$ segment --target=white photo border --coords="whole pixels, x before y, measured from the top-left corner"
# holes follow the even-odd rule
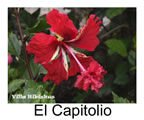
[[[103,104],[103,106],[109,107],[113,110],[111,116],[99,116],[98,119],[107,120],[119,120],[132,119],[130,120],[143,119],[143,115],[144,97],[143,91],[144,87],[143,88],[144,82],[143,77],[144,55],[143,53],[144,49],[143,45],[144,41],[144,33],[143,29],[144,23],[144,9],[143,5],[144,5],[142,0],[88,0],[75,0],[71,1],[67,0],[6,0],[1,0],[0,11],[0,27],[1,25],[0,34],[1,43],[0,46],[0,59],[1,57],[0,64],[0,74],[1,78],[0,91],[0,118],[6,119],[23,120],[29,119],[33,120],[37,120],[42,119],[40,120],[52,119],[56,120],[61,119],[71,119],[71,117],[69,117],[61,116],[57,117],[52,114],[52,108],[55,104],[47,104],[48,106],[48,115],[44,117],[36,117],[34,114],[34,104],[8,104],[7,97],[8,90],[7,86],[8,80],[7,82],[8,76],[7,60],[8,42],[8,7],[136,7],[137,11],[137,25],[136,23],[137,29],[137,75],[136,73],[137,79],[137,99],[136,104]],[[97,119],[97,116],[90,117],[86,116],[82,117],[75,117],[75,120],[80,119],[86,120],[87,119]],[[81,104],[62,104],[63,107],[67,106],[71,107],[75,106],[76,107],[80,105]],[[85,104],[83,105],[91,106],[95,106],[98,104]]]

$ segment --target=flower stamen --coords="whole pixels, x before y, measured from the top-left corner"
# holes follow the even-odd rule
[[[72,51],[69,47],[69,46],[64,43],[63,45],[64,45],[69,52],[73,57],[77,63],[80,68],[81,72],[86,72],[86,70],[83,66],[79,61]]]

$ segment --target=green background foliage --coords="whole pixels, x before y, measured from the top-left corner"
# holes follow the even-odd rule
[[[91,56],[103,66],[108,72],[104,77],[105,87],[101,88],[98,94],[93,91],[89,90],[88,93],[80,89],[74,88],[74,83],[76,79],[76,76],[70,77],[68,81],[63,81],[60,85],[56,86],[53,82],[49,81],[43,84],[43,77],[48,73],[41,65],[34,62],[34,55],[28,55],[31,68],[34,76],[34,80],[31,80],[29,76],[25,61],[24,50],[25,50],[22,45],[19,34],[18,27],[16,23],[16,18],[14,14],[14,10],[11,8],[8,9],[8,53],[12,55],[13,59],[12,64],[8,65],[8,103],[53,103],[57,102],[62,103],[98,103],[96,102],[105,103],[136,103],[136,9],[134,8],[64,8],[63,10],[67,9],[71,12],[68,13],[69,18],[72,19],[77,29],[80,29],[81,25],[87,24],[81,21],[87,21],[90,14],[94,14],[100,17],[100,19],[102,22],[101,30],[98,36],[100,40],[100,44],[93,52],[89,52],[75,47],[75,49],[86,54],[87,55]],[[50,32],[49,30],[50,26],[46,22],[45,15],[40,16],[41,9],[37,9],[32,15],[23,8],[20,8],[19,11],[21,21],[21,25],[23,30],[26,44],[31,38],[35,33],[42,32],[49,34]],[[11,95],[17,95],[19,94],[26,95],[30,94],[43,95],[52,95],[56,97],[53,99],[13,99]],[[103,21],[106,16],[108,22],[109,21],[111,22],[106,26]]]

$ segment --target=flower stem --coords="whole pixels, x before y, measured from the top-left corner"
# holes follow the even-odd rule
[[[19,14],[16,7],[15,9],[14,7],[14,10],[17,22],[20,34],[20,39],[21,37],[22,44],[25,50],[26,47],[24,39],[23,32],[21,26]],[[28,57],[26,51],[24,51],[25,57],[25,62],[27,66],[29,75],[32,80],[33,80],[33,76],[31,68],[29,62]]]
[[[69,47],[69,46],[64,43],[63,45],[64,45],[69,52],[73,57],[79,66],[82,72],[85,72],[86,70],[80,62],[72,51]]]

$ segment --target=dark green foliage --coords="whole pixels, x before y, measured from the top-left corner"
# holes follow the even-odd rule
[[[44,30],[49,28],[50,26],[51,25],[47,24],[46,18],[42,18],[40,19],[39,19],[37,23],[31,28],[28,29],[28,32],[31,33],[38,33],[44,31]]]
[[[18,40],[15,34],[11,33],[9,33],[8,38],[8,53],[10,53],[12,55],[19,56],[21,52],[21,41]]]
[[[112,91],[113,98],[113,102],[116,103],[135,103],[133,101],[129,101],[128,99],[121,97],[120,97],[113,92]]]
[[[104,43],[112,50],[110,51],[116,52],[122,56],[125,57],[123,56],[127,56],[127,50],[125,44],[120,40],[114,39],[110,39],[112,40],[108,40]]]
[[[8,88],[8,93],[10,93],[14,92],[21,87],[22,84],[25,83],[25,80],[21,79],[16,79],[18,80],[13,80],[13,81],[9,83]]]
[[[108,18],[113,18],[114,17],[122,14],[126,9],[127,8],[109,8],[111,9],[107,9],[106,12],[106,16],[110,17]]]
[[[22,23],[27,25],[29,27],[33,27],[36,23],[38,19],[38,17],[40,13],[40,9],[39,9],[35,12],[32,14],[28,13],[28,12],[21,8],[19,11],[20,16]]]

